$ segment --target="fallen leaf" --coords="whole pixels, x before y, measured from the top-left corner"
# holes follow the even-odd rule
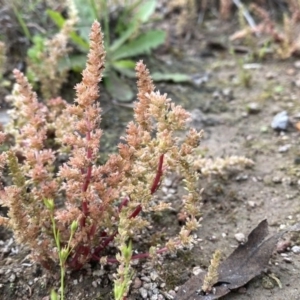
[[[258,225],[249,235],[246,243],[239,245],[227,259],[221,263],[218,270],[219,274],[218,283],[214,285],[212,293],[208,294],[204,294],[201,289],[206,272],[203,272],[191,278],[182,286],[179,289],[175,299],[180,300],[210,300],[217,299],[229,293],[232,289],[236,289],[244,285],[264,270],[268,264],[270,258],[280,237],[287,232],[294,231],[300,231],[300,223],[293,226],[285,231],[269,236],[268,225],[267,220],[262,220]]]

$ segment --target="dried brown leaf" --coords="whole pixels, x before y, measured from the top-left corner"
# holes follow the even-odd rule
[[[182,286],[180,288],[175,299],[179,300],[210,300],[217,299],[229,293],[232,289],[236,289],[244,285],[253,278],[261,273],[265,269],[279,239],[284,233],[292,231],[300,231],[300,223],[293,226],[285,231],[269,236],[268,225],[267,220],[263,220],[248,236],[248,240],[244,245],[239,245],[229,257],[225,261],[220,264],[219,270],[219,277],[218,282],[213,288],[212,293],[205,295],[201,290],[201,288],[206,272],[203,272],[198,275],[191,278]]]

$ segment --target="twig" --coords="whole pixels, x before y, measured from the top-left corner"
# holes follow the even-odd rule
[[[245,7],[241,1],[239,0],[232,0],[234,4],[239,8],[237,9],[241,9],[244,17],[250,26],[253,30],[253,31],[258,38],[259,34],[259,33],[255,31],[255,29],[257,26],[254,20],[249,12]]]

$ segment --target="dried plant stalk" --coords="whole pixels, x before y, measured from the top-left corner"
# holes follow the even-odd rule
[[[220,250],[216,250],[215,252],[208,268],[208,271],[204,278],[203,283],[202,289],[205,293],[209,293],[212,291],[213,287],[218,281],[219,274],[218,271],[219,266],[221,257],[221,252]]]

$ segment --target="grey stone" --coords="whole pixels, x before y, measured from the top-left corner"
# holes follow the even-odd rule
[[[300,254],[300,246],[293,246],[291,250],[292,250],[292,252],[296,254]]]
[[[271,126],[274,130],[287,130],[288,125],[289,123],[289,119],[288,115],[286,111],[283,111],[275,115],[272,121]]]

